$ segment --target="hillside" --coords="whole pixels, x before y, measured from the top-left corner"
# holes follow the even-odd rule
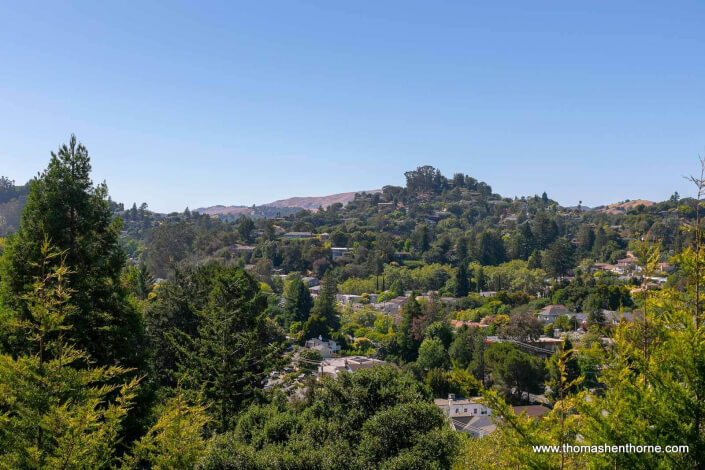
[[[377,189],[373,190],[368,190],[353,192],[340,193],[326,196],[312,197],[294,197],[275,201],[270,203],[264,204],[264,206],[281,208],[288,207],[297,207],[307,209],[317,209],[320,207],[326,208],[331,205],[336,203],[340,203],[344,205],[351,201],[355,198],[355,194],[362,193],[374,194],[375,193],[381,193],[381,190]]]
[[[229,206],[217,205],[212,207],[200,208],[196,209],[196,211],[202,214],[213,215],[237,216],[244,215],[253,215],[253,210],[251,207],[243,206]]]
[[[253,208],[249,206],[227,206],[219,205],[196,209],[195,211],[203,214],[225,216],[229,218],[236,218],[242,215],[247,215],[252,216],[263,215],[268,216],[277,214],[266,210],[266,208],[283,209],[290,209],[287,211],[274,211],[286,215],[296,211],[291,209],[305,209],[315,211],[320,207],[326,208],[333,204],[338,203],[346,205],[351,201],[355,199],[355,194],[365,193],[370,194],[381,193],[381,189],[352,192],[340,193],[324,196],[300,197],[294,197],[278,200],[265,204]]]
[[[623,202],[611,204],[607,206],[603,206],[595,209],[600,211],[615,215],[619,214],[623,214],[630,210],[634,209],[640,205],[647,207],[654,205],[654,202],[648,200],[639,199],[635,200],[630,200]]]

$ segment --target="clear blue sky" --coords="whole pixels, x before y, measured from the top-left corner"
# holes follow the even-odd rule
[[[106,180],[114,199],[127,203],[147,201],[154,210],[164,211],[218,204],[260,204],[284,197],[322,195],[403,183],[403,171],[431,163],[449,175],[462,171],[487,182],[505,196],[540,194],[544,190],[564,205],[594,205],[635,198],[662,200],[677,190],[683,195],[693,192],[682,176],[697,171],[697,157],[705,153],[705,3],[694,1],[497,2],[325,1],[186,2],[8,2],[2,7],[0,25],[0,172],[22,183],[46,166],[50,152],[75,133],[92,154],[95,180]]]

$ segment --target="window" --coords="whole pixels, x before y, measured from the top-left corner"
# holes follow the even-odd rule
[[[467,408],[464,408],[464,412],[467,413]]]
[[[485,415],[483,414],[487,414],[487,411],[486,410],[482,410],[481,413],[481,414]]]
[[[477,414],[477,410],[478,411],[476,407],[474,410],[474,414]]]
[[[459,408],[456,408],[455,411],[457,413],[459,413]]]

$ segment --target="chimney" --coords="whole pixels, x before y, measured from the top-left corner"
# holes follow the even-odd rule
[[[448,396],[448,401],[451,402],[454,400],[455,400],[455,394],[451,393],[449,393]]]

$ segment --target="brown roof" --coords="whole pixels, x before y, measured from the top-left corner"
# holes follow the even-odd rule
[[[525,406],[514,406],[513,411],[517,416],[525,412],[527,417],[537,418],[545,415],[550,412],[550,409],[542,405],[529,405]]]

